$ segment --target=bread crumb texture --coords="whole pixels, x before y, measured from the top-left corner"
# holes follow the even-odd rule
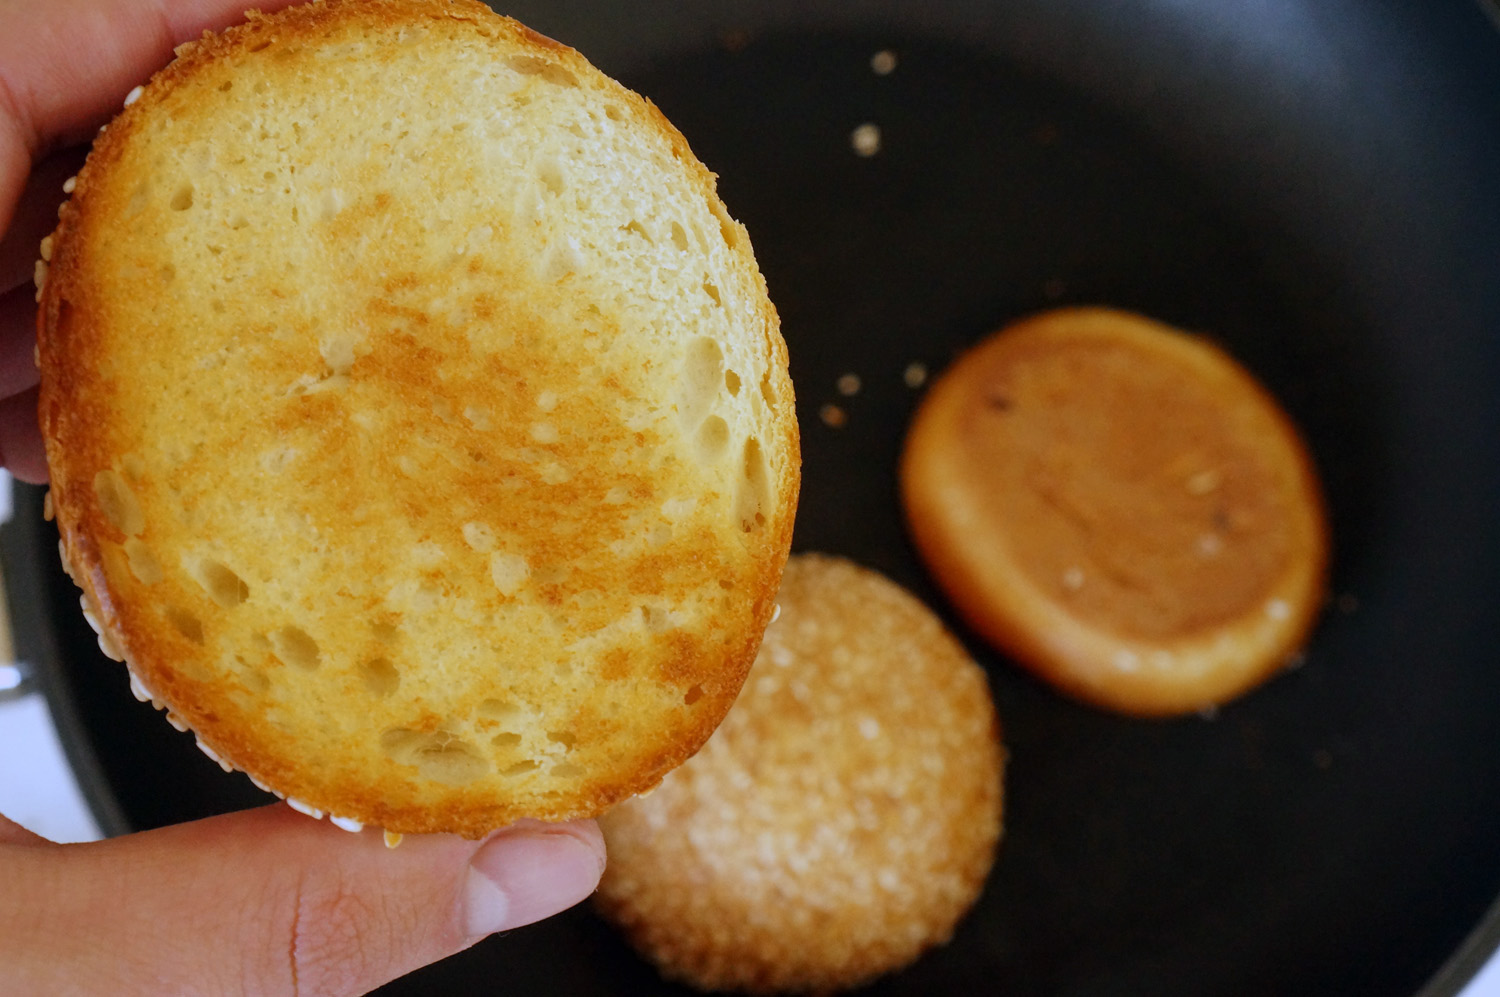
[[[1226,701],[1274,674],[1304,641],[1323,602],[1329,549],[1323,502],[1313,464],[1295,428],[1270,394],[1234,359],[1210,342],[1131,313],[1099,308],[1069,308],[1030,317],[982,341],[947,370],[924,398],[909,434],[901,466],[902,497],[913,536],[938,581],[975,628],[1057,687],[1092,703],[1136,715],[1185,713]]]
[[[560,819],[593,814],[657,781],[701,745],[734,700],[769,616],[789,540],[798,482],[797,434],[784,345],[746,234],[716,196],[713,177],[651,104],[600,74],[578,54],[468,0],[327,0],[269,15],[187,45],[100,137],[62,213],[43,294],[41,414],[65,559],[132,671],[221,757],[286,796],[391,832],[457,831],[474,836],[523,816]]]
[[[909,963],[930,947],[945,942],[982,890],[1000,836],[1002,755],[997,720],[984,674],[927,608],[892,581],[842,559],[799,554],[788,565],[780,598],[782,613],[770,628],[740,700],[706,746],[647,797],[624,802],[601,819],[611,857],[597,898],[600,907],[666,975],[711,990],[826,992],[859,984]]]

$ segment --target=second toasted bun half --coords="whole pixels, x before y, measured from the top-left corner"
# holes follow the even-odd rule
[[[468,0],[329,0],[262,17],[184,47],[99,138],[48,245],[40,324],[41,414],[64,557],[108,650],[127,661],[138,689],[195,732],[206,751],[304,807],[399,832],[451,831],[476,836],[521,817],[561,819],[594,814],[651,785],[702,745],[734,701],[768,621],[788,548],[799,480],[797,433],[784,343],[747,237],[682,137],[650,103],[599,73],[580,55]]]
[[[1093,704],[1132,715],[1166,716],[1218,705],[1277,673],[1305,639],[1324,602],[1329,540],[1320,490],[1307,449],[1274,398],[1227,353],[1204,339],[1125,311],[1072,307],[1027,318],[984,340],[954,363],[925,396],[908,434],[900,471],[901,492],[911,533],[936,579],[971,626],[1056,688]]]

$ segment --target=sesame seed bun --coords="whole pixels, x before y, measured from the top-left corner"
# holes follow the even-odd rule
[[[64,557],[108,650],[127,661],[137,688],[197,735],[206,752],[309,811],[401,832],[482,833],[519,819],[590,816],[655,783],[705,741],[734,700],[768,619],[789,543],[798,484],[797,434],[785,348],[744,228],[730,218],[706,169],[659,111],[566,48],[468,0],[327,0],[262,17],[185,46],[99,137],[49,244],[40,318],[41,414]]]
[[[664,974],[707,990],[824,991],[851,987],[907,964],[948,937],[983,888],[1000,834],[1002,760],[997,720],[983,672],[927,608],[892,581],[840,558],[800,554],[789,562],[779,598],[781,613],[770,629],[739,701],[705,748],[646,797],[624,803],[601,819],[611,858],[597,897],[600,908]]]
[[[1129,313],[1097,308],[1056,310],[1024,320],[981,342],[947,370],[926,395],[909,430],[900,470],[901,493],[912,536],[935,577],[970,625],[1041,678],[1080,700],[1127,714],[1158,717],[1202,709],[1230,700],[1278,672],[1307,637],[1324,600],[1329,552],[1323,502],[1311,460],[1293,425],[1270,394],[1228,354],[1206,340]]]

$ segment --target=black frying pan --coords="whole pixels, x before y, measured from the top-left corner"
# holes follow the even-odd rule
[[[1500,937],[1500,661],[1500,395],[1500,35],[1474,0],[888,0],[752,0],[722,7],[534,1],[506,10],[572,46],[658,103],[720,177],[724,200],[748,226],[785,326],[804,431],[805,482],[795,546],[844,553],[889,574],[947,612],[902,531],[893,487],[896,453],[917,396],[901,375],[914,360],[937,371],[967,344],[1012,318],[1059,303],[1099,303],[1132,308],[1218,338],[1272,388],[1307,434],[1327,488],[1335,533],[1334,600],[1300,668],[1211,717],[1157,723],[1122,720],[1058,699],[964,633],[990,674],[1011,754],[1006,837],[988,890],[951,945],[874,987],[880,993],[1453,995]],[[124,669],[99,657],[39,516],[39,493],[23,489],[5,542],[22,652],[41,662],[73,756],[109,832],[173,822],[264,800],[242,777],[227,777],[128,693]],[[668,988],[586,909],[512,934],[390,986],[388,993],[656,993]],[[882,129],[878,155],[853,153],[850,131],[868,121]],[[835,430],[817,417],[824,403],[840,403],[849,421]],[[845,400],[834,384],[847,371],[862,377],[862,392]],[[876,50],[896,53],[891,75],[871,72]]]

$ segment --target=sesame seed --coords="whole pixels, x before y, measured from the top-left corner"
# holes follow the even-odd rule
[[[1186,488],[1189,493],[1196,496],[1202,496],[1211,493],[1219,488],[1222,482],[1222,475],[1216,470],[1210,469],[1198,473],[1189,478],[1186,483]]]
[[[287,797],[285,801],[291,808],[315,819],[322,819],[324,815],[323,811],[295,798]]]

